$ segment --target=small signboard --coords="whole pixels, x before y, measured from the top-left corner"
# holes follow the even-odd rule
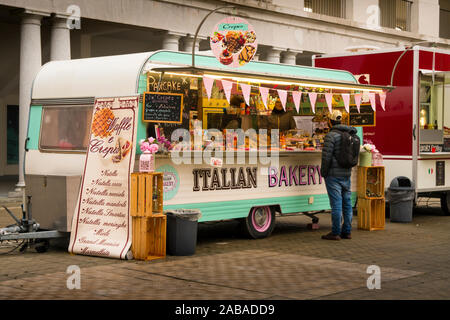
[[[350,105],[349,114],[349,125],[352,126],[375,126],[375,113],[372,108],[370,104],[368,105],[361,105],[360,108],[360,112],[358,112],[356,105]]]
[[[236,68],[244,65],[253,59],[257,50],[257,40],[255,31],[249,22],[242,18],[236,17],[226,17],[217,23],[210,38],[210,44],[212,52],[220,62],[221,64]]]
[[[444,186],[445,184],[445,161],[436,161],[436,186]]]
[[[173,123],[182,123],[183,105],[183,94],[175,93],[145,92],[143,100],[143,116],[142,118],[144,122]]]

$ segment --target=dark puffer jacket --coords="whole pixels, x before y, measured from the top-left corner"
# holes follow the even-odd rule
[[[341,133],[337,130],[346,131],[352,134],[356,133],[357,131],[354,127],[338,124],[340,125],[334,125],[331,130],[326,136],[324,140],[324,146],[322,151],[321,174],[324,178],[328,176],[341,177],[346,177],[351,176],[351,168],[348,169],[340,167],[336,159],[336,155],[340,153],[341,147]]]

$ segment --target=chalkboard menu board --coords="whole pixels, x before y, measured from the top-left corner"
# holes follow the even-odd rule
[[[143,121],[146,122],[171,123],[182,123],[183,105],[183,94],[173,93],[167,93],[148,92],[144,93],[143,106]]]
[[[371,105],[361,105],[360,108],[360,112],[358,112],[356,105],[352,105],[350,106],[349,119],[349,125],[352,126],[375,126],[375,113],[372,108]]]

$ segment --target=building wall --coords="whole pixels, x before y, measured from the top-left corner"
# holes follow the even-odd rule
[[[369,46],[383,48],[390,48],[413,42],[424,41],[436,41],[439,47],[448,48],[450,44],[448,39],[439,38],[439,19],[434,18],[439,15],[439,0],[413,0],[412,32],[401,31],[373,26],[373,8],[378,5],[378,0],[345,0],[346,10],[346,18],[336,18],[316,13],[304,12],[303,7],[304,0],[239,0],[217,1],[183,0],[98,0],[94,1],[82,0],[0,0],[0,38],[3,43],[0,55],[0,175],[15,174],[18,170],[18,166],[6,166],[6,105],[19,105],[19,74],[20,62],[21,15],[17,10],[26,10],[30,12],[69,16],[75,12],[68,9],[79,8],[81,16],[81,28],[70,30],[70,54],[72,59],[156,50],[161,48],[169,33],[174,34],[179,38],[179,50],[185,50],[183,45],[194,33],[200,21],[213,9],[221,5],[235,5],[238,9],[225,9],[206,20],[199,33],[202,42],[199,48],[208,49],[208,36],[217,21],[228,15],[244,16],[254,27],[258,35],[258,53],[261,60],[278,55],[282,62],[287,53],[294,54],[294,60],[298,64],[311,64],[311,55],[323,53],[329,54],[342,52],[351,47]],[[50,60],[51,44],[52,16],[47,16],[42,19],[41,30],[41,39],[42,65]]]

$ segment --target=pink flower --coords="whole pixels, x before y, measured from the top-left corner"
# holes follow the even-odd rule
[[[147,142],[142,142],[140,146],[141,152],[150,151],[150,144]]]
[[[156,144],[151,144],[149,147],[149,151],[152,153],[156,153],[159,149],[158,145]]]
[[[155,139],[153,137],[149,137],[148,140],[148,141],[151,145],[153,143]]]

